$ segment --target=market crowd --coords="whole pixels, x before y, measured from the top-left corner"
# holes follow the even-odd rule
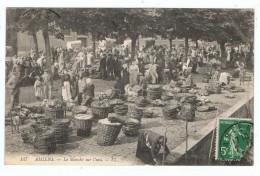
[[[166,46],[153,46],[139,50],[137,49],[133,60],[131,57],[129,46],[121,47],[116,46],[109,49],[97,49],[95,58],[92,49],[83,47],[74,49],[61,48],[63,47],[52,48],[51,68],[47,68],[46,56],[44,52],[40,51],[38,57],[32,48],[28,53],[21,56],[14,56],[11,63],[6,63],[6,86],[10,89],[11,97],[11,109],[19,103],[19,87],[29,85],[34,85],[36,100],[45,99],[49,99],[53,98],[52,92],[54,80],[61,80],[62,97],[65,102],[75,102],[79,104],[89,105],[95,95],[95,87],[92,82],[91,78],[107,80],[116,80],[115,87],[115,93],[120,94],[129,93],[133,86],[138,85],[144,88],[148,84],[165,84],[174,81],[178,81],[180,76],[187,78],[185,83],[193,87],[193,83],[191,73],[197,73],[197,67],[207,66],[211,69],[209,74],[226,84],[229,73],[221,77],[221,68],[233,68],[232,75],[238,75],[242,80],[245,68],[249,64],[250,58],[249,53],[235,48],[227,49],[224,58],[220,56],[220,50],[215,46],[208,46],[197,48],[194,46],[189,47],[187,61],[184,62],[184,48],[170,48]]]

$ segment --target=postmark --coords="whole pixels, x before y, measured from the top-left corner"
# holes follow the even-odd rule
[[[251,119],[228,118],[221,118],[219,119],[218,120],[217,130],[216,145],[216,152],[215,159],[225,161],[239,161],[246,151],[251,144],[252,140],[251,134],[253,125]]]

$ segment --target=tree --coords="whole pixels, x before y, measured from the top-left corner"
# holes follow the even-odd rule
[[[132,40],[131,45],[131,59],[134,59],[135,53],[136,43],[139,36],[140,35],[144,36],[145,37],[152,37],[155,35],[154,30],[153,30],[155,14],[156,16],[155,10],[151,9],[113,9],[111,13],[111,20],[114,25],[114,31],[118,38],[125,38],[123,39],[129,38]]]

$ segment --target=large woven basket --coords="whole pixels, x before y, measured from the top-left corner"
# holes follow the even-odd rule
[[[195,116],[196,106],[189,103],[183,103],[179,116],[182,120],[187,121],[185,120],[189,121],[193,121],[195,118]]]
[[[120,116],[123,116],[127,114],[128,110],[128,105],[124,105],[126,104],[122,105],[116,105],[114,108],[115,113]]]
[[[46,154],[53,153],[56,149],[55,132],[54,130],[50,128],[47,128],[42,131],[42,132],[37,134],[34,140],[34,147],[35,147],[37,152]]]
[[[79,114],[75,116],[75,123],[77,131],[77,135],[80,136],[90,136],[91,131],[92,127],[92,123],[93,117],[89,115],[83,114]]]
[[[139,131],[141,128],[141,122],[139,120],[130,118],[127,121],[127,125],[122,127],[122,129],[123,133],[127,136],[138,136],[139,132]]]
[[[61,119],[64,118],[64,108],[57,109],[53,108],[46,107],[45,112],[45,116],[48,117],[52,118],[53,120],[57,119]]]
[[[69,129],[70,121],[67,119],[59,119],[61,120],[57,120],[53,122],[53,126],[55,131],[55,139],[57,144],[63,144],[67,142],[68,140],[69,133]]]
[[[78,114],[86,114],[88,110],[88,107],[84,106],[74,106],[72,109],[72,115],[75,116]]]
[[[110,122],[106,119],[101,119],[103,120],[99,120],[98,125],[97,142],[98,145],[105,146],[113,145],[115,143],[118,136],[122,127],[122,124],[120,123],[112,123]]]
[[[94,119],[102,119],[107,118],[111,107],[109,106],[98,106],[92,103],[91,105],[92,113]]]
[[[141,121],[141,120],[143,116],[143,108],[138,107],[134,106],[128,106],[128,112],[127,116],[133,118],[133,119],[137,119],[137,120]]]

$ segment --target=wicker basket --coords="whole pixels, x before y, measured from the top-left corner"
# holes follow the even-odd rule
[[[109,106],[98,106],[93,103],[91,104],[92,114],[94,119],[102,119],[107,118],[111,107]]]
[[[116,105],[114,108],[115,113],[120,116],[123,116],[127,114],[128,110],[128,105]]]
[[[81,114],[79,114],[75,116],[75,123],[77,131],[77,135],[80,136],[90,136],[91,131],[92,127],[92,123],[93,117],[89,115]]]
[[[133,119],[137,119],[137,120],[141,121],[143,114],[143,109],[135,106],[129,106],[128,111],[128,112],[127,116],[133,118]]]
[[[45,116],[48,117],[52,118],[53,120],[57,119],[61,119],[64,118],[64,108],[58,109],[47,107],[46,106],[45,112]]]
[[[47,129],[42,130],[42,132],[38,133],[35,138],[34,141],[34,147],[35,147],[37,152],[46,154],[53,153],[56,149],[55,132],[54,130],[50,128],[45,128]]]
[[[179,116],[182,120],[186,121],[187,118],[187,121],[192,121],[196,118],[195,117],[196,106],[193,105],[189,103],[183,103],[182,108],[181,106],[180,116]]]
[[[98,145],[105,146],[113,145],[115,143],[118,136],[122,127],[122,124],[120,123],[112,123],[110,122],[106,119],[101,119],[103,120],[99,120],[98,125],[97,142]]]
[[[57,120],[53,122],[53,126],[55,131],[55,139],[57,144],[63,144],[67,142],[68,141],[69,131],[69,127],[68,129],[70,122],[68,119],[60,119],[62,120]]]
[[[86,114],[88,110],[88,107],[84,106],[74,106],[72,109],[72,114],[74,117],[78,114]]]
[[[139,131],[141,128],[141,124],[139,120],[130,118],[130,119],[127,120],[127,125],[122,127],[122,129],[123,133],[127,136],[138,136],[139,132]]]

